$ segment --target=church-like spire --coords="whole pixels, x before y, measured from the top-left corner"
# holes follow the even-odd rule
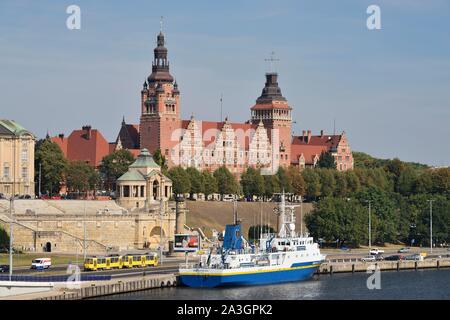
[[[266,73],[266,80],[265,87],[263,88],[261,96],[256,100],[256,103],[259,104],[271,103],[273,101],[286,101],[286,99],[282,96],[281,91],[281,89],[279,88],[277,80],[278,74],[273,72],[269,72],[271,73]]]
[[[173,78],[170,74],[169,69],[169,64],[167,56],[168,51],[165,45],[165,39],[164,35],[162,31],[162,19],[161,22],[161,28],[160,32],[157,37],[157,46],[154,50],[154,58],[152,66],[152,74],[148,78],[148,82],[149,86],[156,82],[160,83],[161,82],[173,82]]]

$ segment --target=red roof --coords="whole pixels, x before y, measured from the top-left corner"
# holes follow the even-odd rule
[[[306,164],[313,164],[316,155],[320,157],[321,153],[330,151],[336,148],[342,136],[340,135],[325,135],[325,134],[314,136],[309,136],[309,141],[307,133],[306,135],[300,136],[294,136],[292,141],[291,150],[291,159],[293,164],[298,164],[299,157],[303,154]]]
[[[66,139],[61,136],[53,137],[52,141],[56,142],[61,148],[66,157],[70,161],[84,161],[93,166],[98,166],[100,163],[103,157],[109,154],[111,146],[97,129],[92,129],[89,127],[85,127],[80,130],[74,130]]]
[[[255,104],[252,108],[251,106],[251,110],[258,110],[275,109],[273,108],[280,109],[285,109],[289,110],[292,109],[288,104],[286,101],[274,101],[276,102],[269,103],[265,103]]]

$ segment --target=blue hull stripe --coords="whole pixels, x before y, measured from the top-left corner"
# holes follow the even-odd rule
[[[305,266],[288,269],[281,269],[277,271],[268,270],[267,272],[260,272],[240,274],[222,275],[208,275],[180,274],[180,281],[185,285],[191,287],[207,287],[230,286],[260,285],[287,282],[291,282],[305,280],[311,278],[319,265],[308,262]]]

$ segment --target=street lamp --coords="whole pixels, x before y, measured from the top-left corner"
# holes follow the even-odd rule
[[[436,200],[427,200],[430,204],[430,251],[432,254],[433,250],[433,245],[432,228],[432,223],[433,225],[432,218],[432,202]]]
[[[10,230],[9,253],[9,281],[12,281],[13,263],[13,226],[14,220],[13,216],[14,208],[15,188],[16,172],[16,141],[19,137],[20,139],[20,134],[18,135],[17,136],[16,131],[14,131],[13,134],[13,174],[12,193],[10,197]]]

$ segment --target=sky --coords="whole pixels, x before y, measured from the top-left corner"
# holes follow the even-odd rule
[[[223,95],[223,114],[235,123],[250,119],[250,108],[261,93],[269,66],[266,60],[274,50],[277,60],[272,69],[279,73],[279,84],[293,111],[295,135],[309,129],[317,135],[322,129],[329,133],[346,131],[352,150],[366,152],[379,158],[395,158],[438,166],[450,166],[450,2],[445,0],[381,0],[301,1],[297,0],[163,1],[149,0],[123,1],[1,0],[0,8],[0,118],[15,120],[41,138],[48,132],[53,136],[89,125],[100,130],[108,141],[115,141],[123,117],[130,123],[139,123],[141,85],[151,72],[151,63],[162,16],[172,75],[176,78],[181,92],[181,112],[184,119],[194,115],[198,120],[220,121],[220,96]],[[66,27],[67,7],[74,4],[81,8],[81,30],[70,30]],[[369,30],[366,25],[368,5],[379,5],[381,12],[381,30]]]

